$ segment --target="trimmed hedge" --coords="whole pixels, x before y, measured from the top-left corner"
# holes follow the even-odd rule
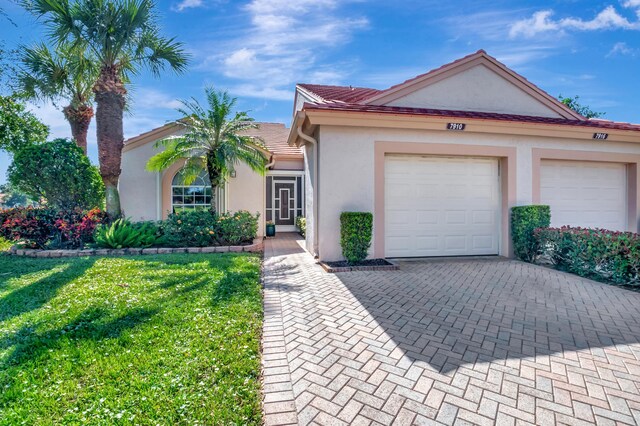
[[[529,205],[527,206],[516,206],[511,209],[511,231],[514,250],[514,254],[520,259],[527,262],[534,262],[536,258],[540,253],[540,249],[539,241],[535,238],[534,231],[539,228],[544,228],[549,227],[551,217],[549,205]]]
[[[302,237],[306,237],[306,218],[303,216],[298,216],[296,219],[296,225],[298,229],[300,234]]]
[[[164,236],[166,247],[200,247],[230,245],[239,245],[245,243],[252,243],[257,234],[258,222],[258,214],[253,215],[246,211],[240,211],[233,213],[218,214],[217,212],[209,210],[186,210],[181,212],[170,214],[167,220],[163,221],[161,226]]]
[[[617,284],[640,285],[640,235],[629,232],[618,232],[599,229],[589,229],[574,227],[563,227],[561,228],[543,228],[535,231],[535,238],[545,254],[558,269],[586,277]]]
[[[368,212],[343,212],[340,217],[341,227],[341,241],[342,253],[349,264],[356,264],[366,259],[371,242],[373,221],[373,215]]]

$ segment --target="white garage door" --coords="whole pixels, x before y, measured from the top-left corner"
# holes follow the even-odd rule
[[[498,159],[491,159],[456,157],[452,158],[421,156],[386,156],[385,161],[385,257],[392,257],[478,255],[497,254],[499,249],[500,200]]]
[[[551,205],[551,226],[558,226],[567,225],[594,228],[603,228],[613,230],[627,230],[626,169],[625,164],[597,162],[543,160],[541,164],[541,203]]]

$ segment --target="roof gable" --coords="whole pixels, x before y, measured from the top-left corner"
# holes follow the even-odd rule
[[[374,94],[358,103],[369,105],[381,105],[416,108],[428,108],[515,114],[584,120],[582,116],[575,112],[492,57],[482,50],[473,54]]]

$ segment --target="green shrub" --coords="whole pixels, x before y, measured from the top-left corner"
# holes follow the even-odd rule
[[[512,238],[514,249],[514,254],[520,259],[527,262],[534,262],[540,251],[540,247],[538,242],[534,235],[534,231],[539,228],[544,228],[550,226],[550,207],[547,205],[530,205],[528,206],[518,206],[512,208],[511,221],[511,226]]]
[[[600,229],[591,229],[567,227],[560,228],[542,228],[535,231],[535,237],[544,254],[548,257],[557,268],[569,272],[582,276],[618,284],[638,285],[640,281],[640,235],[628,232],[619,232]]]
[[[77,209],[87,210],[104,207],[104,185],[97,167],[92,165],[87,157],[79,147],[73,141],[65,139],[58,139],[39,145],[28,145],[16,153],[7,172],[8,180],[14,188],[27,195],[34,200],[45,200],[48,207],[66,211]]]
[[[131,223],[130,221],[121,218],[108,225],[102,225],[97,228],[94,236],[95,242],[98,247],[115,249],[130,248],[141,248],[150,247],[161,243],[162,238],[159,233],[159,229],[154,223],[150,222]]]
[[[341,227],[341,240],[342,254],[349,263],[354,264],[363,261],[366,257],[371,243],[373,219],[373,214],[366,212],[343,212],[340,217]]]
[[[216,235],[216,240],[219,245],[237,245],[245,243],[252,243],[257,234],[259,214],[253,215],[246,211],[240,211],[233,213],[227,213],[218,216],[219,229]]]
[[[298,229],[300,234],[302,237],[306,237],[306,218],[303,216],[298,216],[296,219],[296,225]]]
[[[223,245],[237,245],[245,243],[251,243],[257,234],[258,222],[258,215],[253,215],[246,211],[240,211],[232,213],[219,214],[210,210],[187,210],[173,213],[162,224],[163,232],[168,246],[175,247],[199,247]]]

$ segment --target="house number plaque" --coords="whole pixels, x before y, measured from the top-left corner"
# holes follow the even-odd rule
[[[602,140],[606,140],[608,137],[608,133],[594,133],[593,135],[593,139]]]
[[[447,130],[462,131],[464,130],[466,125],[463,123],[447,123]]]

